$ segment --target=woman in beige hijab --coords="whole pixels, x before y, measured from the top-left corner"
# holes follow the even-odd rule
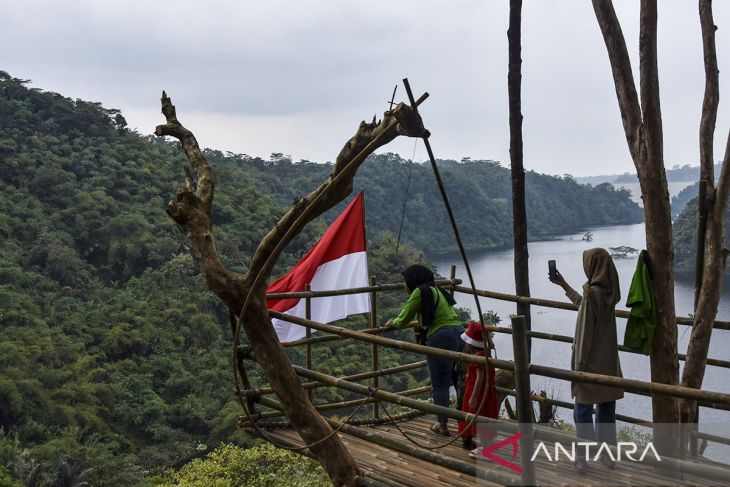
[[[583,265],[587,280],[582,289],[582,294],[577,292],[568,285],[560,273],[556,273],[552,282],[561,286],[573,303],[579,305],[571,364],[573,370],[622,377],[618,351],[615,315],[615,306],[620,299],[620,293],[618,275],[610,255],[604,248],[594,248],[583,252]],[[574,415],[577,437],[582,440],[616,445],[615,405],[617,399],[624,398],[622,389],[586,383],[572,382],[570,391],[575,399]],[[587,468],[584,448],[577,447],[575,468],[581,473],[585,473]],[[608,455],[602,455],[601,462],[610,468],[615,468],[615,463]],[[593,406],[596,405],[595,430],[593,419]]]

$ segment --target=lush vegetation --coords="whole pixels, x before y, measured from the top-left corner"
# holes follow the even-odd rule
[[[697,182],[684,188],[675,196],[671,200],[671,211],[673,220],[676,220],[686,207],[690,201],[698,197],[699,193],[699,182]]]
[[[411,163],[392,153],[373,155],[360,169],[355,179],[355,188],[365,188],[367,226],[397,235],[402,224],[402,240],[419,249],[427,249],[429,258],[457,250],[448,219],[430,164]],[[607,183],[593,187],[576,183],[574,178],[543,175],[531,171],[526,174],[526,199],[529,231],[532,238],[570,233],[591,226],[636,223],[642,221],[643,213],[639,206],[631,200],[628,190],[617,190]],[[494,161],[465,159],[460,162],[441,159],[439,166],[466,247],[479,250],[510,246],[512,242],[511,177],[509,169]],[[274,153],[269,161],[240,154],[225,154],[208,150],[208,158],[218,164],[234,163],[249,172],[260,190],[276,199],[281,205],[288,205],[296,197],[305,194],[322,182],[332,171],[332,164],[318,164],[307,161],[292,162],[290,157]],[[406,214],[402,219],[404,202]]]
[[[675,261],[677,270],[680,274],[689,277],[694,277],[696,256],[697,234],[697,216],[698,208],[697,196],[688,202],[683,210],[673,222],[673,232],[675,247]],[[730,207],[725,217],[725,242],[730,242]],[[726,267],[725,272],[726,276],[730,276],[730,267]]]
[[[181,181],[180,173],[185,161],[178,144],[130,132],[121,113],[98,105],[27,87],[27,83],[0,71],[0,378],[0,485],[81,485],[118,486],[150,484],[165,467],[185,464],[210,445],[229,442],[248,446],[252,440],[234,426],[242,409],[231,393],[230,334],[226,310],[206,289],[183,238],[163,210]],[[416,248],[450,251],[453,241],[430,170],[387,153],[368,160],[355,184],[366,188],[370,267],[379,282],[395,282],[405,264],[426,259]],[[305,162],[294,163],[279,153],[267,160],[207,150],[219,182],[213,216],[217,246],[229,268],[243,272],[258,241],[283,213],[291,200],[319,184],[331,172],[331,166]],[[440,162],[468,247],[479,248],[507,245],[511,237],[509,171],[493,161]],[[578,185],[570,179],[528,174],[528,205],[533,236],[558,233],[584,226],[637,221],[641,213],[624,192]],[[361,363],[369,363],[370,346],[351,342],[315,345],[315,363],[318,369],[339,375],[362,372]],[[312,224],[288,247],[275,272],[281,274],[302,256],[326,226],[323,221]],[[392,390],[419,386],[426,372],[418,370],[383,381]],[[396,239],[406,180],[413,169],[403,242],[395,256]],[[400,365],[416,358],[395,350],[380,349],[380,367]],[[379,297],[378,308],[383,321],[392,316],[403,295],[395,293]],[[338,390],[318,389],[315,401],[352,399]],[[195,467],[174,478],[179,484],[194,483]],[[259,372],[254,366],[250,371],[254,384],[264,385]],[[368,326],[363,316],[351,319],[351,326]],[[292,360],[302,363],[302,350],[290,352]],[[226,446],[219,457],[239,454]],[[407,340],[412,332],[406,330],[396,335]]]
[[[230,444],[225,444],[220,446],[204,458],[194,460],[185,466],[178,472],[171,473],[159,487],[278,487],[282,486],[301,487],[332,487],[332,482],[320,464],[315,461],[296,453],[276,448],[269,444],[265,444],[246,449]]]

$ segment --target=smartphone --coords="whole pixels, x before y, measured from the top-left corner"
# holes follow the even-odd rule
[[[548,263],[549,274],[549,278],[552,282],[556,279],[557,275],[556,261],[554,260],[549,260]]]

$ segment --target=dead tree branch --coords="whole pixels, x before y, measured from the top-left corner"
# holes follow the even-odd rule
[[[352,190],[353,180],[357,170],[369,154],[401,135],[420,137],[426,131],[415,109],[402,103],[386,114],[381,122],[361,123],[355,135],[346,143],[337,159],[334,170],[329,179],[308,195],[296,200],[292,207],[263,239],[252,258],[248,273],[243,277],[230,272],[220,261],[215,246],[210,218],[214,192],[212,171],[201,151],[193,134],[177,120],[175,109],[167,95],[163,92],[162,107],[167,123],[157,127],[155,132],[158,136],[169,135],[179,139],[195,173],[195,178],[187,170],[184,175],[185,185],[178,191],[176,200],[169,203],[167,212],[193,244],[193,255],[199,264],[208,286],[229,308],[232,323],[240,323],[271,386],[280,398],[283,409],[306,444],[323,465],[336,485],[353,486],[359,473],[358,466],[337,435],[332,435],[331,427],[312,406],[276,336],[269,317],[265,297],[266,285],[276,261],[284,248],[309,222],[344,199]]]

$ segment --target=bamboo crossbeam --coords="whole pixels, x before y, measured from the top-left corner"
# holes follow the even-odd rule
[[[328,385],[397,404],[406,407],[459,420],[469,421],[476,415],[422,401],[399,396],[395,394],[370,388],[321,373],[294,366],[295,373],[303,377],[313,380],[320,381]],[[659,461],[652,455],[646,455],[643,460],[636,462],[661,468],[674,472],[682,472],[708,479],[720,480],[730,484],[730,469],[664,456]],[[575,436],[550,428],[535,426],[533,437],[534,441],[550,441],[571,442],[576,440]],[[504,433],[514,434],[519,432],[519,424],[512,422],[480,416],[476,416],[475,422],[488,424],[493,428]]]
[[[356,400],[344,401],[335,403],[331,403],[314,406],[317,411],[327,411],[350,408],[359,406],[363,401],[361,398]],[[408,397],[431,392],[431,386],[425,386],[398,392],[394,393],[406,397]],[[266,411],[251,415],[254,420],[265,419],[284,416],[284,412],[278,411]],[[271,407],[269,403],[270,399],[261,397],[256,400],[263,405]],[[367,404],[378,402],[378,399],[369,399],[364,402]]]
[[[725,437],[720,436],[702,432],[692,431],[690,434],[695,437],[727,445],[730,445],[730,439]]]
[[[533,394],[531,396],[532,401],[556,406],[568,409],[574,409],[574,403],[559,400]],[[649,421],[619,414],[616,414],[616,419],[624,422],[642,426],[651,427],[652,423]],[[495,387],[496,391],[509,396],[516,396],[516,392],[513,390],[500,387]]]
[[[339,341],[343,339],[343,337],[336,335],[331,335],[327,335],[306,339],[302,339],[290,342],[281,343],[284,348],[288,348],[310,343],[312,344],[316,344],[333,341]],[[396,328],[389,326],[382,326],[384,327],[370,328],[359,330],[365,333],[374,334],[380,334],[396,330]],[[399,329],[415,328],[418,324],[417,320],[403,325]]]
[[[420,368],[425,367],[427,363],[425,360],[398,366],[341,377],[345,380],[356,381],[373,378],[372,377],[389,375]],[[273,388],[268,387],[244,390],[240,393],[243,397],[247,397],[274,394]],[[303,389],[313,389],[323,387],[323,384],[316,382],[307,382],[302,384]]]
[[[483,290],[476,290],[477,296],[518,303],[525,303],[538,306],[575,311],[577,311],[577,306],[571,303],[522,296],[518,296],[509,294]],[[726,330],[730,330],[730,322],[720,321],[715,321],[714,328]],[[693,322],[692,318],[684,317],[677,317],[676,319],[678,324],[692,326]],[[473,295],[472,289],[464,286],[456,286],[456,291],[466,294]],[[625,310],[615,310],[615,316],[621,318],[629,318],[629,312]]]
[[[642,392],[650,394],[672,396],[706,402],[707,407],[713,407],[718,404],[730,407],[730,395],[717,392],[706,391],[680,386],[662,384],[578,371],[573,371],[539,365],[531,364],[529,373],[544,376],[571,381],[603,385],[624,389],[631,393]],[[439,349],[368,334],[340,327],[320,323],[273,311],[269,311],[271,316],[293,323],[344,336],[404,350],[439,357],[448,358],[466,363],[483,364],[486,359],[490,366],[500,369],[513,370],[513,362],[498,359],[479,357],[475,355]]]
[[[535,338],[572,344],[574,340],[572,337],[563,335],[528,330],[528,336]],[[730,368],[730,361],[718,360],[720,359],[706,358],[706,364],[723,368]],[[488,330],[498,333],[512,334],[512,328],[508,327],[502,327],[487,325]],[[638,354],[642,352],[638,352],[622,345],[618,345],[618,350],[629,353]],[[684,361],[687,355],[679,353],[677,358],[681,361]]]
[[[722,393],[707,391],[691,388],[616,377],[578,371],[572,371],[535,364],[530,364],[530,373],[538,375],[575,382],[582,382],[620,388],[633,393],[642,392],[654,395],[670,396],[730,406],[730,395]]]
[[[301,292],[275,293],[266,294],[266,300],[272,300],[298,298],[302,299],[307,297],[312,298],[338,296],[354,294],[400,290],[404,289],[404,283],[396,283],[392,284],[383,284],[354,288],[335,290]],[[461,279],[441,279],[435,281],[436,285],[441,286],[454,286],[462,283]]]

